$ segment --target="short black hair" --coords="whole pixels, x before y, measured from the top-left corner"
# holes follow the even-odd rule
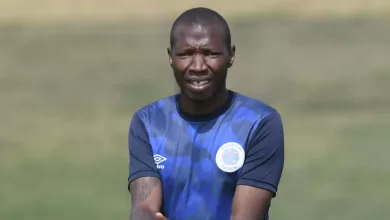
[[[201,7],[197,7],[188,10],[182,13],[174,22],[171,29],[170,36],[170,43],[171,49],[175,42],[174,34],[177,28],[181,25],[217,25],[221,27],[223,32],[224,38],[226,44],[230,49],[231,43],[231,36],[230,29],[226,21],[220,14],[213,10],[208,8]]]

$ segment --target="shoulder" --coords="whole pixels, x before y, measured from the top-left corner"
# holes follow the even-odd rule
[[[159,99],[136,110],[133,117],[136,116],[140,118],[142,120],[149,117],[160,116],[158,112],[162,113],[176,108],[176,95],[171,95],[173,96],[169,96]]]
[[[169,118],[176,109],[176,94],[171,96],[165,97],[155,101],[149,104],[144,106],[136,111],[133,115],[130,123],[131,125],[136,124],[140,124],[148,132],[150,132],[151,127],[156,128],[164,128],[167,123],[169,122]]]
[[[263,120],[264,119],[271,117],[281,118],[281,116],[278,110],[272,106],[264,102],[259,99],[245,95],[236,92],[235,104],[236,108],[239,108],[244,110],[249,114],[256,118],[258,122]]]

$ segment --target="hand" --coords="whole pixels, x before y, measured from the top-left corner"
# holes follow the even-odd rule
[[[156,213],[156,220],[168,220],[168,218],[167,218],[161,213]]]

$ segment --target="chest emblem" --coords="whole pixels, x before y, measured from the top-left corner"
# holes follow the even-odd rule
[[[242,146],[239,144],[235,142],[230,142],[223,144],[218,150],[216,156],[216,163],[217,165],[222,171],[230,173],[234,172],[238,170],[243,166],[245,159],[245,152]]]

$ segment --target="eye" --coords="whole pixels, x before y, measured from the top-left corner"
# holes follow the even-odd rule
[[[183,58],[185,58],[193,55],[193,51],[187,50],[189,51],[180,51],[176,53],[176,56]]]
[[[204,54],[206,56],[212,56],[213,57],[220,56],[222,53],[215,51],[205,51]]]

